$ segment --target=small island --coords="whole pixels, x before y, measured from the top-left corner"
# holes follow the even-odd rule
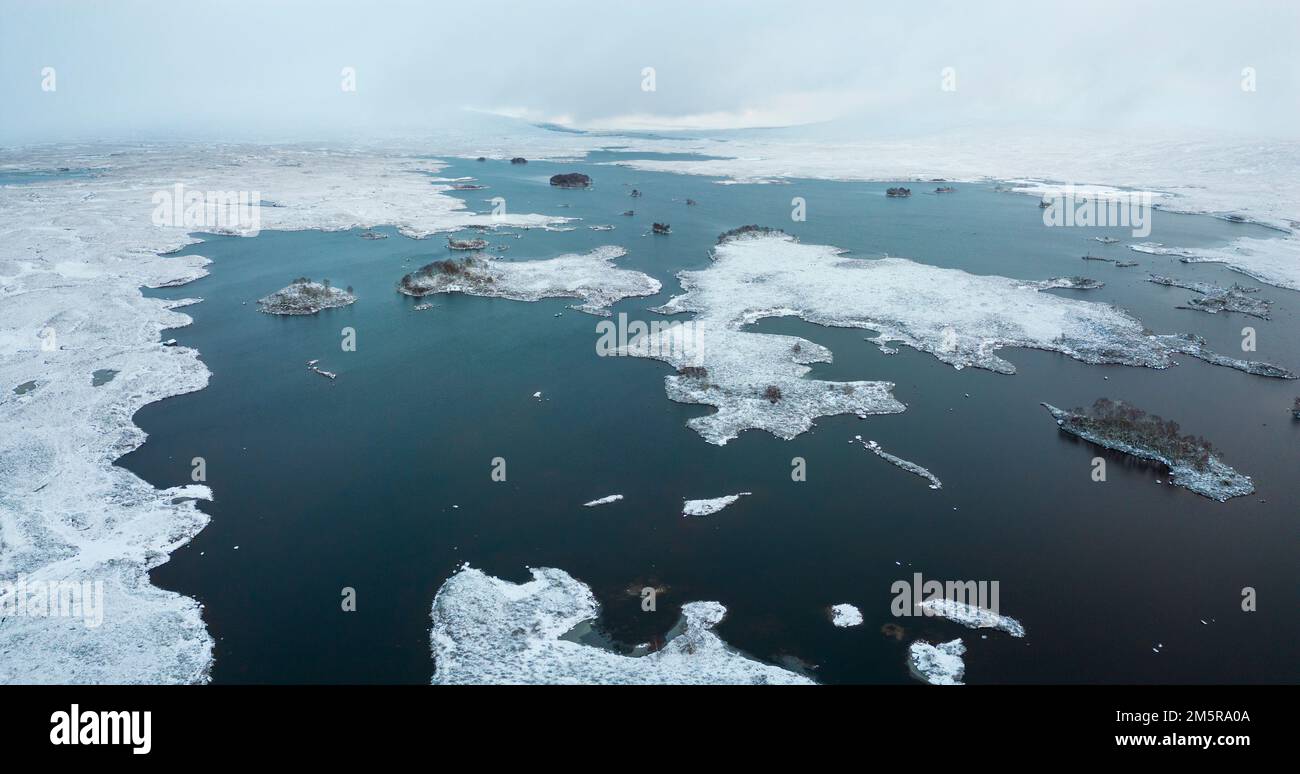
[[[510,160],[510,164],[528,164],[527,159],[522,157],[515,157]]]
[[[736,239],[759,236],[775,235],[795,239],[779,228],[766,227],[755,224],[747,224],[721,233],[717,238],[717,245]]]
[[[1206,497],[1223,502],[1233,497],[1249,495],[1256,490],[1251,479],[1220,461],[1211,443],[1204,438],[1181,434],[1178,424],[1147,413],[1125,402],[1101,398],[1094,403],[1090,412],[1080,408],[1066,411],[1046,403],[1041,403],[1052,415],[1062,431],[1101,446],[1136,457],[1161,462],[1170,470],[1171,482]]]
[[[475,251],[484,249],[488,246],[488,242],[480,238],[476,238],[465,240],[459,240],[448,237],[448,248],[452,250],[465,251]]]
[[[291,315],[315,314],[323,309],[346,306],[355,302],[356,298],[350,286],[345,289],[332,287],[328,278],[316,283],[307,277],[299,277],[286,287],[257,301],[259,311],[270,314]]]
[[[891,187],[886,190],[886,196],[890,198],[901,198],[910,197],[911,193],[911,189],[904,187]]]
[[[644,273],[617,268],[613,260],[627,254],[623,247],[603,246],[583,254],[568,254],[545,260],[504,262],[477,256],[436,261],[402,277],[398,284],[398,291],[409,296],[418,297],[441,293],[462,293],[475,296],[502,298],[520,301],[535,301],[545,298],[577,298],[582,302],[570,308],[600,316],[608,316],[610,305],[624,298],[654,295],[662,288],[658,281]]]
[[[1039,281],[1025,282],[1025,286],[1038,290],[1061,289],[1094,290],[1104,287],[1104,283],[1094,279],[1075,275],[1068,277],[1057,277]]]
[[[591,179],[588,175],[580,173],[565,173],[553,175],[549,181],[550,185],[555,187],[575,189],[583,189],[591,187]]]

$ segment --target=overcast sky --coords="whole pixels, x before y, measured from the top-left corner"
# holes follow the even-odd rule
[[[1300,3],[1289,0],[1250,2],[1016,2],[728,1],[584,2],[507,0],[398,2],[231,0],[213,3],[0,1],[0,142],[7,145],[104,138],[322,139],[337,135],[410,133],[455,120],[467,108],[591,128],[726,128],[834,121],[857,132],[895,134],[973,125],[1190,130],[1296,137],[1300,118]],[[356,92],[342,90],[344,67],[356,68]],[[1254,68],[1255,91],[1242,90],[1244,68]],[[645,67],[654,67],[655,90],[643,90]],[[54,68],[54,91],[42,90],[46,67]],[[947,67],[955,74],[955,91],[941,88]]]

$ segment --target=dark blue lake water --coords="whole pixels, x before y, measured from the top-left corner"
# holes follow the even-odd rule
[[[371,242],[354,233],[266,232],[254,239],[212,237],[190,251],[213,258],[210,277],[151,295],[206,299],[187,309],[195,324],[168,334],[199,350],[213,374],[208,389],[147,406],[135,416],[150,440],[120,463],[159,487],[188,483],[193,456],[207,460],[211,525],[152,574],[156,584],[200,599],[216,644],[215,682],[428,682],[431,672],[429,608],[436,589],[463,561],[513,581],[525,579],[525,566],[559,566],[590,585],[603,605],[602,633],[627,644],[662,638],[685,601],[718,599],[730,610],[720,635],[766,661],[797,657],[824,683],[907,683],[906,644],[916,637],[966,640],[968,683],[1297,681],[1300,591],[1295,569],[1300,426],[1288,417],[1296,383],[1260,378],[1192,360],[1168,371],[1090,366],[1045,351],[1005,351],[1019,374],[959,371],[911,349],[884,356],[860,331],[824,328],[790,319],[761,321],[755,330],[797,334],[832,348],[836,362],[815,367],[813,377],[893,380],[906,413],[873,418],[831,417],[791,442],[752,430],[722,448],[704,443],[684,422],[711,409],[668,402],[658,361],[596,357],[596,318],[567,309],[566,299],[530,303],[438,295],[427,312],[394,290],[402,274],[448,254],[442,237],[416,241],[384,228],[391,238]],[[795,181],[788,185],[718,185],[710,178],[647,173],[610,165],[455,161],[441,175],[472,175],[489,189],[459,193],[471,209],[488,212],[490,197],[505,196],[509,211],[581,216],[577,231],[487,238],[510,247],[503,260],[544,258],[612,243],[628,248],[619,264],[660,278],[662,294],[615,305],[637,319],[678,291],[676,271],[706,267],[717,233],[749,222],[779,226],[808,241],[1027,280],[1082,273],[1108,283],[1099,291],[1053,291],[1124,306],[1157,332],[1198,332],[1223,353],[1239,353],[1242,326],[1258,329],[1258,359],[1300,369],[1300,293],[1265,287],[1275,306],[1272,321],[1175,309],[1193,293],[1144,282],[1149,272],[1224,284],[1249,280],[1220,267],[1132,253],[1127,229],[1044,228],[1035,199],[960,183],[956,194],[885,199],[886,184]],[[1038,402],[1076,407],[1104,396],[1129,400],[1215,442],[1228,463],[1255,477],[1258,494],[1221,504],[1164,484],[1164,471],[1110,454],[1107,482],[1090,480],[1095,448],[1061,434]],[[999,581],[1001,610],[1026,624],[1027,639],[987,636],[939,619],[892,618],[890,584],[915,572],[928,579]],[[358,303],[307,318],[258,314],[254,301],[303,274],[356,288]],[[1183,247],[1221,245],[1237,235],[1270,233],[1252,226],[1157,211],[1151,239]],[[858,433],[935,472],[942,491],[847,442]],[[743,491],[754,494],[710,518],[681,518],[681,500]],[[827,605],[855,603],[867,620],[855,630],[830,626]],[[595,179],[591,190],[554,190],[546,180],[560,171],[582,171]],[[664,585],[657,612],[643,612],[635,589]],[[1079,260],[1086,252],[1141,262],[1135,269]],[[1258,612],[1241,612],[1242,588],[1258,590]],[[807,199],[807,222],[790,222],[794,196]],[[356,589],[358,612],[340,611],[342,588]],[[807,459],[807,482],[790,480],[794,456]],[[507,482],[491,481],[492,458],[507,459]],[[627,499],[594,509],[581,503],[614,492]],[[340,350],[343,327],[356,330],[356,352]],[[672,223],[667,238],[646,235],[652,220]],[[335,382],[307,371],[305,362],[318,357]],[[902,642],[881,635],[886,622],[905,626]],[[1105,233],[1124,241],[1108,248],[1091,239]],[[607,150],[601,162],[629,157]]]

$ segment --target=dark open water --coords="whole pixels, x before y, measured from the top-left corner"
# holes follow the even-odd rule
[[[153,573],[155,583],[199,599],[216,640],[216,682],[428,682],[432,669],[428,640],[430,600],[461,562],[519,581],[526,565],[561,567],[592,586],[603,607],[604,633],[629,644],[664,635],[688,600],[720,600],[731,612],[718,631],[731,643],[763,659],[801,658],[823,682],[909,683],[904,648],[913,637],[966,640],[967,682],[1297,682],[1300,593],[1296,571],[1300,428],[1287,414],[1297,383],[1259,378],[1192,360],[1168,371],[1088,366],[1049,352],[1009,351],[1017,376],[954,370],[914,350],[883,356],[860,331],[827,329],[790,319],[762,321],[757,330],[797,334],[832,348],[836,361],[813,370],[824,378],[893,380],[908,412],[896,416],[823,418],[813,432],[788,442],[751,430],[721,449],[704,443],[684,422],[710,409],[667,401],[659,362],[595,356],[595,317],[568,310],[565,299],[530,303],[463,297],[430,297],[437,308],[420,312],[393,288],[403,273],[448,254],[442,237],[410,241],[389,229],[390,239],[369,242],[352,233],[265,233],[254,239],[214,237],[191,250],[214,259],[211,276],[155,295],[206,299],[186,310],[196,322],[169,335],[200,350],[213,375],[208,389],[148,406],[135,416],[150,440],[120,463],[159,487],[188,483],[191,457],[204,456],[215,496],[210,527]],[[1108,282],[1101,291],[1054,291],[1123,305],[1156,331],[1196,331],[1225,353],[1237,353],[1244,324],[1260,331],[1257,358],[1300,369],[1299,293],[1265,287],[1276,311],[1271,321],[1174,309],[1192,292],[1146,283],[1148,271],[1217,282],[1250,281],[1217,265],[1191,266],[1090,241],[1103,233],[1133,242],[1126,229],[1046,229],[1034,199],[967,184],[955,195],[884,199],[886,184],[797,181],[790,185],[717,185],[709,178],[647,173],[601,164],[455,162],[441,174],[476,176],[489,190],[461,192],[471,209],[486,211],[492,196],[505,196],[510,210],[583,216],[577,231],[488,238],[511,246],[504,259],[542,258],[616,242],[630,251],[619,263],[659,277],[664,293],[615,306],[638,319],[678,290],[676,270],[703,267],[718,232],[749,222],[780,226],[808,241],[1026,279],[1082,274]],[[1222,504],[1156,482],[1164,471],[1110,455],[1108,482],[1090,481],[1092,447],[1061,434],[1038,402],[1083,406],[1102,396],[1127,399],[1214,441],[1230,464],[1255,477],[1259,493]],[[972,631],[938,619],[893,619],[890,584],[917,571],[934,580],[999,580],[1002,610],[1027,625],[1026,640]],[[358,304],[311,317],[283,318],[256,313],[254,300],[304,274],[356,288]],[[1181,247],[1220,244],[1259,227],[1157,212],[1152,239]],[[846,442],[858,432],[938,474],[942,491]],[[710,519],[681,518],[681,499],[754,492]],[[824,608],[840,601],[859,605],[867,621],[855,630],[831,627]],[[546,179],[558,171],[587,171],[596,186],[587,192],[551,189]],[[627,588],[667,585],[657,613],[645,613]],[[1130,270],[1079,259],[1088,252],[1141,262]],[[792,456],[807,458],[808,481],[796,484],[789,476]],[[790,223],[791,197],[808,200],[808,222]],[[1240,612],[1242,587],[1257,588],[1259,611]],[[357,589],[359,611],[340,612],[341,588]],[[508,482],[491,482],[491,458],[507,458]],[[582,502],[613,493],[627,496],[618,504],[583,509]],[[357,352],[339,350],[342,327],[357,329]],[[645,236],[652,219],[672,222],[671,237]],[[333,382],[305,370],[313,358],[340,376]],[[901,643],[879,633],[891,621],[908,629]]]

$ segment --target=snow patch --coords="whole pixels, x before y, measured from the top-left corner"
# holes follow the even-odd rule
[[[718,602],[694,602],[684,605],[680,622],[662,649],[640,656],[627,656],[565,638],[566,634],[597,617],[600,609],[589,587],[558,568],[532,568],[532,580],[518,585],[495,578],[467,565],[445,582],[433,599],[431,645],[435,666],[433,684],[812,684],[811,680],[790,671],[756,661],[730,647],[711,630],[725,617],[726,608]]]
[[[751,495],[750,491],[709,499],[685,500],[682,509],[682,516],[708,516],[720,511],[735,502],[741,497]]]
[[[857,626],[862,624],[864,619],[859,609],[851,604],[845,603],[842,603],[831,606],[831,619],[834,626],[844,628]]]
[[[616,502],[624,499],[624,495],[620,494],[615,494],[604,497],[584,503],[584,507],[592,507]]]
[[[945,618],[970,628],[991,628],[1003,631],[1014,637],[1021,638],[1025,637],[1025,630],[1022,624],[1017,620],[986,609],[953,600],[935,598],[926,600],[919,606],[928,614]]]
[[[966,651],[964,644],[959,638],[951,641],[934,645],[922,640],[914,641],[909,648],[910,669],[920,679],[934,685],[961,685],[964,676],[965,666],[962,657]]]

